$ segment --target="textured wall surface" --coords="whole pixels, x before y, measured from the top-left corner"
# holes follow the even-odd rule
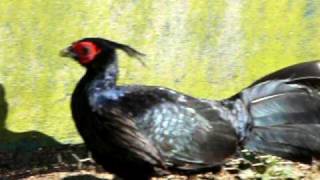
[[[272,71],[291,64],[320,58],[320,0],[275,0],[261,1],[239,0],[202,1],[196,0],[157,1],[149,0],[70,0],[66,1],[20,0],[1,0],[0,7],[0,117],[0,149],[26,147],[31,148],[41,144],[76,143],[81,141],[72,123],[69,107],[69,100],[75,84],[83,73],[83,69],[76,63],[58,56],[59,51],[71,42],[85,36],[99,36],[128,44],[147,54],[145,61],[149,68],[142,67],[139,62],[120,53],[121,65],[120,83],[138,83],[167,86],[198,97],[222,99],[240,90],[256,79]]]

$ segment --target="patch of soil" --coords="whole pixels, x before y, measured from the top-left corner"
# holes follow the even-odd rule
[[[114,176],[103,171],[102,167],[96,164],[90,157],[90,155],[84,145],[64,145],[59,147],[53,148],[52,147],[40,148],[38,150],[30,152],[0,152],[0,180],[14,180],[18,179],[31,180],[112,180]],[[227,180],[234,179],[320,179],[320,166],[316,163],[312,166],[310,166],[283,160],[272,156],[259,156],[246,151],[245,151],[239,156],[242,158],[237,158],[231,161],[227,162],[222,171],[217,174],[208,173],[202,175],[194,176],[193,179],[207,179]],[[188,177],[180,176],[176,176],[172,175],[164,178],[154,178],[154,180],[186,180]]]

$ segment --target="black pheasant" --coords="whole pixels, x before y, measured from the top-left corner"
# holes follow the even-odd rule
[[[228,99],[220,101],[214,101],[195,98],[173,90],[161,87],[137,85],[117,86],[118,67],[116,49],[122,50],[130,56],[139,58],[142,54],[128,46],[100,38],[86,38],[76,42],[61,52],[61,55],[73,58],[86,68],[86,73],[77,85],[72,97],[72,113],[78,130],[92,154],[94,159],[108,171],[114,173],[124,179],[149,179],[153,176],[160,176],[172,173],[191,174],[208,171],[220,166],[228,158],[235,154],[239,148],[245,147],[251,150],[277,155],[289,159],[310,163],[314,157],[320,157],[320,98],[317,87],[320,83],[320,76],[319,62],[313,62],[303,69],[304,64],[291,67],[291,71],[284,70],[277,72]],[[314,71],[308,71],[316,66]]]

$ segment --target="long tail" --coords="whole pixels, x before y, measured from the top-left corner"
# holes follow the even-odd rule
[[[234,103],[241,100],[242,107],[233,106],[235,112],[239,112],[237,119],[244,119],[244,113],[247,119],[245,125],[239,126],[243,128],[236,127],[242,136],[244,147],[250,150],[274,155],[291,160],[298,161],[305,163],[311,163],[314,158],[320,159],[320,71],[319,67],[320,62],[314,61],[315,62],[296,65],[279,71],[264,78],[235,96],[228,100]],[[318,67],[318,71],[314,70]]]

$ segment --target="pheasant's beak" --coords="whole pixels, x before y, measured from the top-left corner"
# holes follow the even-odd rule
[[[65,57],[76,58],[76,54],[71,51],[71,47],[66,47],[68,48],[63,49],[60,51],[60,55],[61,57]]]

